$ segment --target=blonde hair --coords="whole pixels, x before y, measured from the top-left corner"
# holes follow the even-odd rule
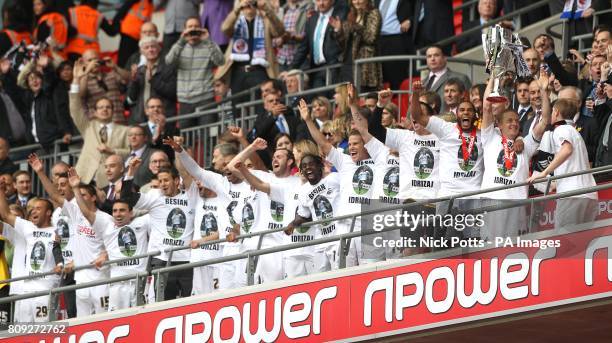
[[[295,151],[301,154],[299,157],[300,160],[298,160],[298,154],[295,154],[295,161],[297,166],[299,166],[301,162],[301,157],[308,154],[311,155],[322,156],[316,143],[308,139],[304,139],[294,143],[293,148]]]
[[[334,114],[334,117],[342,116],[348,113],[350,113],[350,109],[348,101],[348,82],[343,84],[339,85],[335,88],[335,92],[339,94],[339,99],[336,99],[336,110]]]

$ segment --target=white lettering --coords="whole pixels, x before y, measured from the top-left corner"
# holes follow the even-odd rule
[[[251,319],[250,321],[251,308],[251,304],[248,302],[244,304],[243,311],[244,320],[243,321],[243,334],[245,342],[274,342],[279,336],[281,320],[281,297],[276,297],[274,301],[273,320],[273,327],[271,331],[266,331],[266,300],[262,300],[259,302],[258,315],[258,327],[255,334],[251,334],[250,327]]]
[[[398,275],[396,278],[396,286],[395,290],[396,300],[396,320],[403,320],[403,310],[406,308],[418,305],[423,297],[424,290],[423,277],[418,273],[407,273],[409,274]],[[414,293],[410,295],[404,295],[404,288],[410,285],[414,285],[415,289]]]
[[[216,342],[238,343],[241,335],[240,328],[241,330],[241,318],[239,309],[235,306],[228,306],[222,308],[216,313],[213,324],[213,341]],[[234,326],[232,332],[232,337],[225,340],[221,338],[221,322],[226,319],[230,319],[234,321]]]
[[[364,296],[364,305],[363,322],[365,326],[372,326],[372,298],[375,293],[379,291],[385,291],[385,320],[388,322],[392,322],[393,318],[393,313],[392,307],[393,303],[393,277],[385,277],[387,278],[378,279],[373,281],[369,283]]]
[[[185,315],[185,343],[194,342],[192,343],[201,342],[205,342],[209,340],[211,335],[212,329],[212,322],[210,314],[206,312],[198,312]],[[204,328],[203,332],[195,334],[193,332],[193,326],[198,324],[202,324]]]
[[[308,318],[312,307],[311,300],[308,293],[303,292],[295,294],[289,296],[286,301],[283,310],[283,328],[287,337],[292,339],[296,338],[307,337],[310,333],[310,327],[307,325],[293,326],[290,324],[304,321]],[[292,309],[298,305],[303,305],[303,308],[299,310],[294,310]]]
[[[528,296],[529,290],[528,291],[529,286],[526,285],[510,288],[510,284],[521,282],[527,278],[529,271],[529,264],[527,255],[523,253],[516,253],[505,256],[507,257],[502,262],[500,269],[500,290],[503,297],[508,300],[514,300],[524,298]],[[513,266],[520,266],[519,270],[509,271]]]
[[[443,313],[449,310],[452,305],[454,299],[455,285],[455,280],[453,270],[448,267],[440,267],[431,271],[427,278],[426,285],[427,292],[426,293],[426,304],[431,313],[437,314],[438,313]],[[434,291],[433,292],[435,281],[446,279],[447,287],[446,299],[437,302],[433,297]]]

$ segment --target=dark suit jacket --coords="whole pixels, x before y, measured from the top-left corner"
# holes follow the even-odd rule
[[[431,90],[437,93],[441,100],[443,108],[440,110],[444,110],[444,86],[448,80],[453,78],[458,79],[462,82],[468,91],[472,85],[470,79],[465,75],[461,73],[455,72],[449,69],[447,71],[439,80],[435,81],[433,88]],[[429,73],[424,77],[423,82],[427,82],[429,78]]]
[[[400,2],[407,2],[413,4],[413,18],[411,22],[413,38],[417,43],[419,48],[430,45],[437,42],[454,35],[453,18],[453,9],[452,0],[400,0]],[[422,4],[424,4],[425,15],[421,23],[418,21]],[[444,48],[445,54],[450,55],[450,45]]]
[[[259,137],[265,139],[268,143],[268,147],[274,148],[274,139],[280,132],[276,125],[276,118],[269,113],[258,115],[255,122],[255,137]],[[309,137],[307,134],[308,130],[304,122],[296,116],[294,112],[289,108],[284,116],[289,128],[289,133],[293,142],[303,139],[307,139]]]
[[[21,206],[21,202],[19,200],[19,196],[18,198],[17,193],[15,193],[15,197],[14,201],[11,202],[15,204]],[[35,197],[37,196],[33,194],[29,194],[27,197],[27,201],[26,202]]]
[[[533,109],[530,105],[529,109],[521,119],[519,114],[520,123],[519,121],[519,130],[520,130],[519,134],[522,136],[526,136],[528,129],[531,124],[534,113]],[[517,114],[519,109],[517,105],[516,112],[517,110]]]
[[[481,31],[477,31],[466,36],[462,38],[457,41],[457,51],[462,52],[474,47],[478,46],[482,44],[482,35]],[[472,21],[463,21],[462,28],[463,32],[476,27],[480,26],[480,19],[479,17]]]
[[[312,68],[316,67],[312,53],[312,49],[315,31],[319,18],[319,13],[317,12],[307,19],[305,27],[305,38],[298,47],[294,59],[292,69],[299,69],[306,60],[307,56],[310,55],[309,67]],[[324,55],[327,65],[334,64],[340,62],[342,51],[341,47],[334,35],[333,28],[328,24],[324,35],[323,48]],[[331,16],[338,17],[344,21],[346,18],[346,11],[344,7],[334,8]]]
[[[158,65],[150,81],[151,87],[151,92],[150,96],[160,97],[164,104],[165,114],[167,118],[176,115],[177,88],[177,73],[176,68],[166,65],[164,59],[160,58]],[[129,118],[129,125],[139,124],[147,120],[144,111],[144,106],[146,99],[144,99],[145,81],[146,66],[139,66],[135,79],[130,82],[128,86],[128,98],[133,102],[131,108],[131,114]]]
[[[147,146],[140,157],[142,161],[142,167],[138,168],[134,176],[134,184],[140,187],[149,182],[153,175],[148,167],[150,158],[153,151],[153,149]]]
[[[170,123],[166,123],[164,132],[160,135],[156,141],[150,143],[149,146],[155,150],[159,150],[164,151],[169,158],[170,162],[173,163],[175,158],[174,150],[167,145],[162,142],[165,137],[171,137],[180,135],[180,130],[176,126],[175,121]],[[154,133],[150,132],[148,125],[146,127],[146,131],[149,136],[149,141],[151,141]]]

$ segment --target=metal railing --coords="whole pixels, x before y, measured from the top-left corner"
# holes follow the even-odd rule
[[[490,20],[484,24],[467,30],[458,35],[444,39],[434,44],[444,46],[455,43],[469,35],[476,33],[481,33],[482,29],[495,25],[503,21],[508,20],[513,20],[515,17],[520,18],[520,15],[524,14],[549,4],[550,1],[546,0],[541,0],[536,2],[522,8],[509,13],[497,18]],[[427,48],[427,46],[418,50],[419,53],[424,53]],[[520,27],[515,28],[520,30]]]
[[[254,285],[254,277],[258,256],[299,248],[339,241],[339,269],[346,268],[346,261],[351,239],[364,235],[401,229],[397,227],[388,227],[380,231],[365,229],[354,231],[355,223],[358,217],[367,216],[389,211],[409,209],[413,207],[444,202],[448,203],[447,214],[452,209],[454,201],[458,199],[529,185],[526,181],[525,182],[479,190],[428,200],[421,200],[405,204],[387,206],[381,209],[366,210],[361,212],[338,216],[328,219],[306,223],[301,226],[306,227],[344,220],[351,220],[350,232],[330,237],[321,238],[306,242],[295,243],[260,249],[264,236],[283,231],[287,228],[282,228],[250,233],[237,236],[236,239],[259,238],[258,250],[246,251],[234,255],[179,265],[171,266],[172,254],[176,251],[190,249],[190,246],[176,247],[164,250],[168,255],[168,261],[165,267],[152,269],[150,262],[153,256],[159,255],[161,251],[154,251],[139,255],[105,262],[104,266],[138,258],[147,258],[146,270],[138,273],[69,286],[53,288],[47,291],[40,291],[0,298],[0,304],[36,297],[49,295],[49,306],[50,320],[56,320],[57,301],[54,296],[62,292],[135,279],[136,283],[138,305],[143,305],[144,278],[150,275],[155,275],[157,299],[162,302],[164,285],[161,274],[192,268],[240,260],[247,259],[247,266],[246,271],[248,285]],[[610,189],[612,189],[612,182],[601,185],[573,191],[514,201],[509,204],[503,204],[462,211],[467,212],[481,213],[485,211],[494,211],[528,205],[533,206],[537,203]],[[535,181],[534,183],[546,183],[548,190],[552,181],[573,176],[604,173],[612,173],[612,165],[555,176]],[[22,277],[0,281],[0,283],[8,283],[16,281],[29,280],[53,274],[49,272],[44,274]],[[200,247],[213,244],[224,243],[226,239],[221,239],[200,244]],[[91,265],[77,266],[75,270],[80,270],[95,267]]]
[[[406,61],[409,63],[406,67],[409,73],[408,78],[411,81],[415,75],[413,75],[413,70],[422,70],[426,69],[426,66],[421,66],[418,62],[426,60],[426,57],[421,55],[395,55],[393,56],[383,56],[360,59],[354,61],[353,67],[355,88],[360,91],[361,81],[361,65],[369,63],[379,63],[399,61]],[[448,57],[447,62],[465,64],[469,67],[469,75],[470,80],[474,80],[474,66],[485,66],[485,62],[483,61],[464,58]],[[409,85],[409,90],[412,91],[412,82]]]
[[[588,33],[579,35],[570,35],[570,24],[572,20],[562,19],[558,22],[552,23],[546,27],[546,33],[556,38],[561,39],[562,43],[562,52],[567,52],[570,46],[577,41],[578,45],[578,52],[584,53],[591,50],[591,46],[587,46],[586,42],[593,39],[592,33]],[[593,29],[600,23],[600,16],[607,14],[612,13],[612,9],[608,9],[594,12],[592,16],[593,20]],[[561,26],[561,33],[554,30],[557,26]]]

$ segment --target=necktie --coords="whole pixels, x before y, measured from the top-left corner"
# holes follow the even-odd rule
[[[279,115],[276,120],[276,125],[280,133],[287,133],[287,131],[284,125],[283,120],[283,116],[281,115]]]
[[[319,49],[319,43],[321,39],[323,28],[323,24],[325,19],[325,15],[321,14],[320,14],[318,23],[317,24],[315,31],[313,43],[313,47],[314,63],[318,64],[321,58],[321,52]]]
[[[114,201],[115,197],[115,186],[112,182],[109,187],[109,193],[107,197],[108,200],[110,201]]]
[[[426,86],[426,90],[430,91],[432,87],[436,77],[436,75],[432,73],[427,82]]]
[[[520,110],[519,115],[519,121],[521,121],[522,120],[524,116],[527,111],[524,107],[523,109]]]
[[[105,125],[103,125],[99,132],[100,136],[101,142],[105,144],[108,140],[108,135],[107,126]]]
[[[25,208],[27,204],[27,201],[25,199],[21,199],[21,207]]]

